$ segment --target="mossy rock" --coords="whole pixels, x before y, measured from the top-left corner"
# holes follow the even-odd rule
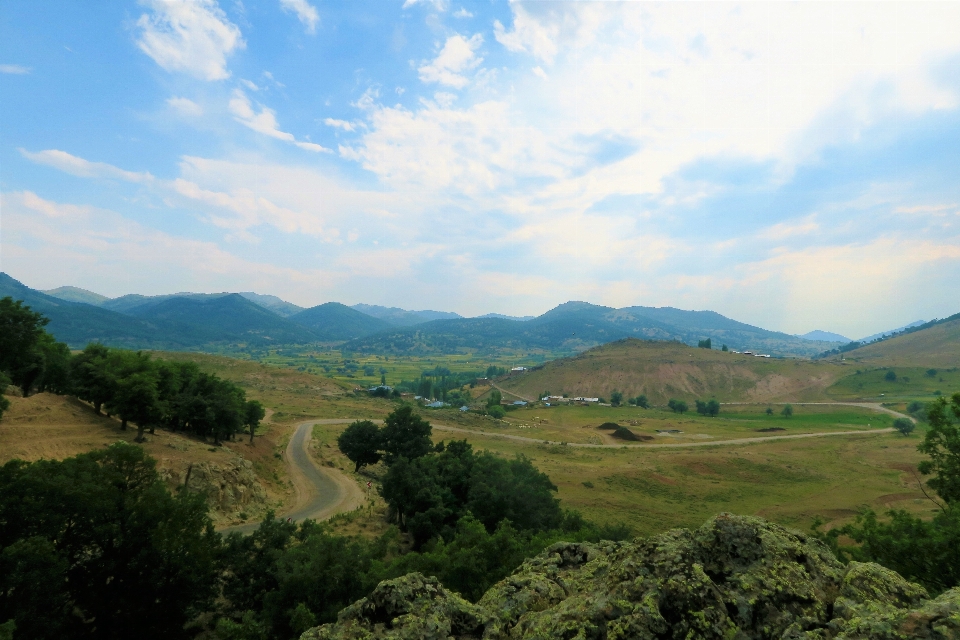
[[[774,639],[916,639],[960,640],[960,589],[951,590],[930,601],[923,588],[878,565],[866,563],[841,564],[818,539],[756,518],[721,514],[694,531],[679,529],[628,543],[556,543],[493,587],[473,606],[432,579],[416,574],[381,583],[372,595],[341,612],[339,622],[306,632],[303,640],[351,640],[385,638],[483,638],[487,640],[579,639],[614,640],[640,639],[661,640],[700,639],[733,640]]]

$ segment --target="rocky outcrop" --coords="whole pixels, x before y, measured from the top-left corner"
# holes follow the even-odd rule
[[[256,476],[251,462],[238,457],[222,463],[199,462],[181,469],[159,469],[161,476],[169,484],[182,487],[186,484],[191,491],[205,494],[210,509],[220,514],[233,514],[240,511],[245,511],[252,514],[266,508],[268,499],[265,489]]]
[[[901,639],[960,640],[960,587],[931,600],[923,588],[874,563],[840,563],[818,539],[755,518],[721,514],[694,531],[680,529],[629,543],[558,543],[526,562],[513,574],[492,587],[475,606],[443,588],[436,580],[415,574],[380,583],[370,596],[341,611],[338,622],[306,631],[300,640],[444,639],[448,638],[505,639],[659,640],[700,639],[735,640],[771,639],[798,640],[856,639],[887,640]]]

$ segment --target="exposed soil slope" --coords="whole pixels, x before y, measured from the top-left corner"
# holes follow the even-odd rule
[[[715,397],[722,402],[743,401],[755,402],[810,401],[826,398],[823,391],[839,378],[852,372],[844,363],[784,360],[689,347],[678,343],[626,339],[595,348],[574,357],[553,361],[541,367],[497,381],[499,386],[516,394],[535,397],[543,391],[571,396],[608,397],[612,390],[621,390],[627,399],[644,393],[653,404],[665,404],[670,398]]]

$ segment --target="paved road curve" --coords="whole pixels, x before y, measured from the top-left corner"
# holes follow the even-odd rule
[[[347,420],[314,420],[299,424],[285,451],[285,458],[297,495],[297,501],[292,511],[280,515],[283,519],[290,518],[296,523],[309,518],[318,520],[330,517],[336,513],[354,508],[363,501],[363,492],[357,484],[337,469],[323,469],[316,464],[307,450],[314,424],[333,424],[351,421]],[[245,534],[251,533],[259,527],[259,521],[220,529],[221,533],[239,532]]]

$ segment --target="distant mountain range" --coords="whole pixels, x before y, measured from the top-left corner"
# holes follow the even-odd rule
[[[916,327],[925,324],[926,320],[918,320],[904,326],[894,329],[874,334],[858,340],[861,343],[868,343],[883,337],[892,335],[900,332],[904,330]]]
[[[48,329],[59,339],[79,348],[92,341],[131,348],[168,349],[212,349],[340,342],[344,351],[401,354],[453,353],[460,351],[486,352],[531,350],[572,353],[627,337],[681,342],[695,345],[700,339],[711,338],[715,349],[724,344],[735,350],[749,349],[775,355],[810,356],[835,347],[836,341],[807,339],[738,322],[714,312],[636,306],[619,309],[582,302],[567,302],[537,317],[514,317],[492,314],[470,319],[451,312],[406,309],[360,304],[350,307],[333,301],[305,309],[276,297],[249,292],[208,294],[184,293],[155,296],[132,294],[112,299],[77,287],[62,287],[44,292],[32,289],[0,272],[0,295],[22,300],[51,319]]]
[[[820,330],[815,330],[799,336],[798,337],[808,340],[831,342],[848,343],[852,340],[839,334]]]

